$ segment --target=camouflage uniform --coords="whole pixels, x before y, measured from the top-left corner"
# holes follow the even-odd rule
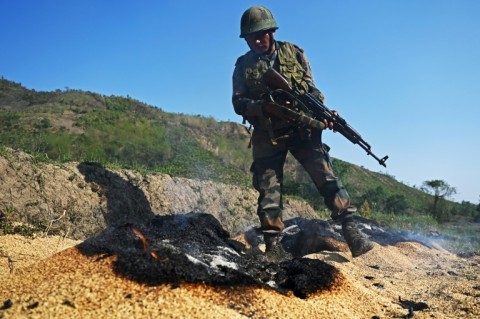
[[[255,100],[267,100],[267,89],[260,80],[265,71],[271,66],[281,73],[291,85],[295,82],[305,92],[309,92],[316,95],[323,100],[323,94],[315,87],[310,67],[306,57],[302,49],[290,43],[275,41],[276,52],[271,59],[258,55],[251,50],[237,60],[233,76],[233,96],[232,100],[236,113],[243,116],[254,126],[252,137],[253,161],[251,169],[253,176],[253,185],[259,193],[257,213],[260,219],[262,229],[270,231],[279,232],[283,230],[282,212],[283,206],[282,197],[283,168],[288,151],[294,156],[309,174],[320,193],[324,198],[325,204],[332,212],[332,219],[339,220],[350,217],[355,208],[351,206],[349,197],[345,189],[334,173],[328,152],[329,147],[322,143],[321,131],[297,127],[285,121],[276,118],[256,117],[245,117],[244,114],[248,104]]]

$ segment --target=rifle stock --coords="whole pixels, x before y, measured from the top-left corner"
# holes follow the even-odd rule
[[[276,90],[278,89],[283,90],[288,92],[292,92],[293,88],[290,86],[288,82],[279,72],[272,68],[269,68],[262,77],[262,82],[266,85],[271,89],[273,88]]]
[[[287,121],[293,122],[300,126],[310,127],[322,130],[326,128],[326,124],[308,116],[306,116],[280,104],[272,103],[267,103],[263,105],[263,111],[276,117],[283,119]]]
[[[301,123],[308,126],[322,129],[326,128],[325,120],[329,123],[333,123],[333,130],[338,132],[354,144],[358,145],[377,161],[381,165],[386,167],[385,163],[389,156],[381,158],[377,157],[371,150],[371,146],[362,138],[360,134],[341,117],[337,114],[326,107],[320,99],[310,93],[306,93],[302,94],[296,87],[292,88],[288,82],[279,72],[270,67],[263,76],[262,81],[269,88],[270,98],[275,105],[270,107],[271,109],[264,109],[269,113],[274,114],[274,106],[282,107],[296,114],[296,118],[289,118],[298,123],[301,116]],[[290,105],[295,105],[295,107],[302,110],[305,115],[287,107],[276,101],[281,97],[291,101]],[[287,111],[282,110],[284,116],[295,116]],[[275,112],[280,112],[276,108]]]

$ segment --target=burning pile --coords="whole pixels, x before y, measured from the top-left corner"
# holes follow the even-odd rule
[[[322,261],[302,258],[296,258],[276,264],[268,263],[258,249],[248,249],[239,242],[231,239],[229,234],[211,214],[190,213],[181,215],[156,216],[145,224],[139,225],[127,224],[120,227],[110,227],[98,235],[87,240],[79,247],[83,253],[90,255],[114,255],[118,257],[114,267],[116,273],[129,279],[150,285],[169,283],[175,285],[185,282],[192,283],[205,283],[211,285],[254,285],[272,288],[280,292],[292,291],[296,296],[304,298],[315,292],[331,288],[340,282],[341,276],[336,268]]]

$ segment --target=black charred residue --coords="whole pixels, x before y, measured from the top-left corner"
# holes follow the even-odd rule
[[[313,293],[331,289],[335,284],[339,282],[340,276],[339,270],[331,265],[319,260],[302,258],[296,258],[292,260],[285,261],[280,264],[282,271],[278,276],[283,278],[278,278],[280,285],[283,289],[291,290],[294,294],[296,296],[300,298],[306,298]]]
[[[13,301],[12,303],[11,299],[6,299],[8,300],[5,300],[3,304],[0,308],[0,310],[5,310],[11,308],[13,305]]]
[[[322,220],[311,220],[297,217],[285,221],[286,227],[294,225],[298,226],[300,230],[297,234],[290,236],[285,236],[282,242],[286,250],[296,257],[299,257],[314,253],[318,253],[320,251],[339,251],[338,247],[333,245],[329,239],[334,239],[338,241],[343,241],[341,235],[337,232],[335,230],[329,222]]]
[[[145,225],[138,225],[134,226],[144,235],[150,246],[147,251],[135,234],[128,227],[124,227],[122,231],[126,239],[132,243],[138,249],[125,251],[117,251],[118,257],[114,270],[119,274],[140,282],[152,285],[163,283],[194,282],[202,282],[214,285],[226,285],[239,282],[254,283],[253,278],[246,276],[242,268],[241,258],[227,232],[223,229],[218,221],[212,215],[206,214],[190,214],[181,215],[157,216]],[[156,257],[152,257],[152,251]]]
[[[67,299],[65,299],[62,304],[69,307],[74,308],[76,308],[75,304],[71,301]]]
[[[180,215],[156,216],[144,225],[127,224],[121,227],[108,228],[101,234],[84,242],[79,248],[87,254],[102,254],[107,253],[116,255],[117,259],[114,265],[114,272],[121,276],[147,285],[190,283],[204,283],[214,286],[251,286],[268,287],[281,292],[291,291],[298,297],[305,298],[315,292],[331,288],[338,280],[338,270],[323,261],[297,258],[277,264],[268,263],[261,253],[246,252],[244,245],[231,239],[229,234],[211,214],[189,213]]]
[[[429,309],[429,305],[427,303],[423,302],[418,302],[410,300],[405,300],[400,297],[399,298],[399,303],[402,307],[402,308],[411,310],[412,311],[420,311],[424,310]]]
[[[39,302],[37,301],[35,302],[34,302],[28,305],[26,308],[30,310],[33,309],[37,308],[39,306]]]

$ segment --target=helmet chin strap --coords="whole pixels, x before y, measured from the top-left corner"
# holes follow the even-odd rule
[[[270,43],[268,51],[269,54],[271,52],[273,54],[275,52],[276,48],[274,48],[275,44],[274,35],[273,37],[274,32],[272,31],[271,31],[268,33],[270,37]]]
[[[265,60],[269,65],[269,67],[273,67],[273,63],[274,64],[277,57],[276,43],[273,36],[273,32],[271,31],[269,32],[270,38],[270,44],[266,54],[261,55],[261,59]]]

